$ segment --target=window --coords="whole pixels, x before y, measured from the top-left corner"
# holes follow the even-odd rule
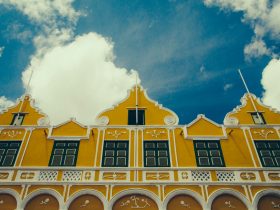
[[[17,156],[21,143],[20,141],[1,141],[0,144],[0,166],[13,166],[15,162]]]
[[[214,141],[210,140],[212,141],[195,141],[194,144],[194,149],[195,149],[197,165],[199,166],[208,167],[224,167],[225,165],[221,148],[220,143],[219,141]]]
[[[255,141],[255,144],[263,167],[280,167],[280,141]]]
[[[137,112],[138,113],[137,116],[138,116],[136,121],[136,110],[128,110],[128,125],[145,125],[145,110],[141,109],[138,109]]]
[[[170,165],[169,150],[168,141],[144,141],[144,166],[147,167],[169,167]]]
[[[79,142],[77,141],[55,141],[54,144],[50,160],[49,165],[50,166],[75,166],[76,164],[77,157],[79,145]]]
[[[266,124],[266,123],[262,114],[263,113],[258,112],[254,112],[252,113],[251,114],[252,118],[255,124]]]
[[[128,148],[129,144],[128,141],[106,141],[104,142],[103,155],[102,166],[105,167],[127,167],[128,165]]]
[[[11,125],[17,126],[22,125],[25,115],[25,113],[15,113],[13,117]]]

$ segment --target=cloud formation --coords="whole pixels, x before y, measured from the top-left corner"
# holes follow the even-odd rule
[[[265,68],[262,74],[262,78],[261,83],[264,89],[263,98],[262,98],[265,104],[269,104],[271,106],[280,110],[280,104],[279,100],[280,96],[280,85],[279,81],[280,75],[280,59],[272,59],[269,63]]]
[[[0,113],[3,109],[4,110],[8,107],[13,105],[15,103],[13,101],[9,100],[4,96],[1,96],[0,99]]]
[[[231,10],[235,12],[243,12],[243,22],[250,24],[254,31],[254,36],[251,42],[245,47],[244,52],[247,58],[260,56],[267,55],[271,53],[266,47],[263,41],[263,37],[267,35],[274,39],[280,40],[280,0],[269,1],[271,0],[233,0],[235,1],[229,0],[204,0],[205,5],[210,6],[217,6],[225,10]],[[258,51],[256,47],[261,47]]]
[[[69,44],[56,47],[44,54],[41,60],[38,60],[30,65],[28,69],[23,74],[23,81],[26,87],[29,80],[28,74],[33,70],[33,76],[30,85],[30,92],[32,96],[36,101],[40,108],[49,115],[52,123],[56,124],[66,120],[70,117],[75,117],[79,121],[86,124],[93,124],[96,115],[101,111],[111,106],[122,99],[127,95],[127,90],[135,84],[136,72],[117,67],[114,63],[113,43],[107,39],[95,33],[89,33],[77,37]]]
[[[0,4],[12,9],[16,9],[28,17],[32,24],[39,28],[35,35],[33,33],[33,41],[36,51],[30,58],[30,63],[22,73],[22,77],[23,85],[27,92],[31,94],[37,104],[50,118],[52,124],[60,123],[74,117],[79,121],[86,124],[93,124],[96,116],[100,111],[110,107],[127,95],[127,91],[135,84],[136,71],[118,67],[114,63],[115,56],[113,51],[114,45],[110,40],[96,33],[90,33],[75,37],[74,30],[78,19],[81,14],[72,6],[73,0],[23,0],[19,1],[15,0],[0,0]],[[2,108],[6,107],[10,102],[2,95],[1,100]]]
[[[21,12],[25,15],[32,21],[37,23],[52,24],[57,24],[56,18],[58,17],[62,17],[67,19],[71,21],[71,22],[75,22],[79,16],[79,12],[75,11],[75,10],[72,6],[73,0],[33,0],[0,0],[0,4],[1,4],[9,8],[14,8]]]

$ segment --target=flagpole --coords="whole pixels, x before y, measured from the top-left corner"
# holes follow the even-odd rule
[[[17,118],[18,118],[20,113],[21,113],[23,106],[24,101],[26,96],[29,91],[30,87],[30,83],[33,75],[33,70],[31,70],[31,72],[28,82],[26,90],[23,96],[23,98],[22,102],[20,106],[20,108],[17,114]]]
[[[137,72],[136,75],[136,86],[135,84],[136,92],[136,125],[138,125],[138,93],[137,80]]]
[[[254,109],[257,114],[258,118],[261,119],[260,116],[260,115],[256,107],[250,92],[243,76],[240,69],[238,69],[239,74],[243,83],[248,94]]]

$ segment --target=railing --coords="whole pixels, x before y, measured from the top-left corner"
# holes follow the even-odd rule
[[[95,168],[97,169],[89,168],[43,168],[0,168],[0,183],[4,184],[11,183],[37,183],[41,184],[60,183],[102,183],[106,184],[111,183],[176,183],[180,184],[211,183],[225,183],[229,184],[244,183],[280,183],[280,171],[276,168],[267,169],[259,168],[161,168],[159,169],[153,168]]]

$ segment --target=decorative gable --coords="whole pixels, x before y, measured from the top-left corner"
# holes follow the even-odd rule
[[[128,93],[128,97],[121,102],[110,109],[106,110],[99,115],[97,120],[100,125],[128,125],[136,119],[130,119],[135,116],[137,108],[139,118],[138,119],[141,124],[150,125],[177,125],[179,121],[178,116],[172,111],[166,108],[162,107],[162,105],[155,101],[154,101],[148,97],[146,91],[139,85],[133,87]]]
[[[71,119],[63,123],[58,125],[51,128],[48,137],[50,139],[61,139],[65,140],[74,139],[88,139],[89,137],[89,131],[88,127],[83,125],[78,122],[73,118],[71,118]]]
[[[21,125],[25,126],[36,125],[49,125],[49,120],[47,116],[43,113],[38,108],[34,106],[34,101],[29,95],[25,95],[20,98],[17,101],[15,105],[1,112],[0,113],[0,125],[13,125],[17,126]]]
[[[205,117],[206,116],[201,114],[197,116],[197,118],[183,128],[184,138],[187,139],[198,139],[196,138],[203,139],[205,138],[210,139],[217,139],[226,138],[226,135],[224,127]]]
[[[280,122],[280,114],[277,110],[263,104],[259,98],[258,98],[253,94],[250,94],[250,95],[246,93],[241,99],[241,105],[240,105],[235,108],[225,116],[224,123],[226,125],[230,125],[257,124],[254,120],[254,116],[253,116],[256,111],[260,114],[263,119],[264,123],[262,124],[279,124]]]

